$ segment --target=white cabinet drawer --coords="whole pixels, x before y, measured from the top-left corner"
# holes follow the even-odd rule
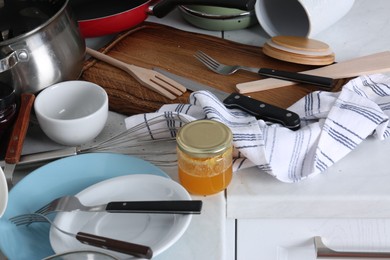
[[[390,219],[241,219],[237,221],[237,260],[312,260],[316,259],[316,250],[314,244],[314,236],[320,236],[326,246],[334,250],[344,252],[390,252]],[[371,258],[347,258],[350,259],[373,259]],[[324,258],[327,259],[346,259],[344,258]]]

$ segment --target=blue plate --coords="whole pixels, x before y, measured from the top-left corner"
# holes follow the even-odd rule
[[[133,174],[151,174],[168,177],[162,170],[148,162],[134,157],[119,154],[101,153],[91,153],[69,157],[52,162],[34,171],[21,180],[11,191],[9,194],[8,206],[2,218],[0,218],[0,247],[2,252],[11,260],[37,260],[48,256],[54,254],[49,241],[49,235],[50,225],[46,223],[35,224],[29,227],[21,226],[17,227],[7,219],[16,215],[33,212],[54,199],[64,195],[73,195],[90,186],[101,181],[114,177]]]

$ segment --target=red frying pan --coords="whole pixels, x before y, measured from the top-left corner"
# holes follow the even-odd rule
[[[157,17],[162,18],[175,8],[178,4],[196,4],[217,6],[235,8],[245,10],[253,10],[256,0],[206,0],[163,0],[159,1],[153,0],[69,0],[70,4],[75,14],[78,21],[81,33],[85,38],[94,37],[116,33],[134,27],[142,22],[151,14]]]

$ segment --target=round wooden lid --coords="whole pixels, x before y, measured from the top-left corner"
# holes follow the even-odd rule
[[[277,59],[294,63],[310,65],[328,65],[334,62],[335,56],[329,45],[323,42],[316,40],[304,37],[294,36],[274,36],[264,44],[263,49],[264,54]]]
[[[284,51],[277,48],[275,48],[271,46],[267,43],[265,43],[263,47],[263,53],[273,58],[285,61],[299,64],[312,65],[316,65],[320,66],[332,64],[334,62],[335,58],[334,52],[328,55],[318,56],[299,54],[292,52]]]
[[[316,40],[304,37],[294,36],[276,36],[271,38],[272,42],[280,46],[283,46],[290,49],[296,50],[300,50],[314,52],[320,52],[329,51],[330,49],[329,45],[323,42]]]
[[[316,51],[300,49],[293,49],[285,46],[279,45],[275,43],[271,39],[267,41],[267,43],[268,45],[276,49],[290,53],[292,53],[309,56],[313,56],[320,57],[330,55],[334,52],[330,49],[330,48],[326,50],[320,51]]]

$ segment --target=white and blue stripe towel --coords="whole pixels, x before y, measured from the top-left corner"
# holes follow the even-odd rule
[[[234,171],[247,167],[258,166],[260,172],[265,172],[284,182],[297,182],[309,176],[322,172],[349,153],[370,135],[380,139],[386,139],[390,134],[389,124],[390,106],[390,77],[380,74],[362,76],[352,80],[337,93],[318,91],[308,94],[289,108],[300,116],[302,125],[299,130],[294,131],[276,124],[270,125],[262,120],[258,120],[242,111],[228,109],[214,96],[210,92],[200,91],[192,93],[189,104],[179,104],[165,105],[158,112],[132,116],[126,119],[127,129],[143,122],[151,122],[156,118],[165,118],[159,124],[150,124],[148,130],[152,139],[169,135],[174,136],[177,129],[185,123],[193,120],[206,118],[219,121],[229,126],[233,133],[234,155]],[[160,129],[166,129],[162,134]]]

